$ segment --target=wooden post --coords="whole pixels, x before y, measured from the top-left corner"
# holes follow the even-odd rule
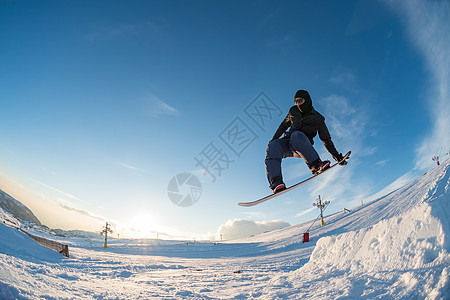
[[[60,253],[64,255],[69,258],[69,250],[68,245],[63,245],[62,244],[63,248],[59,253]]]

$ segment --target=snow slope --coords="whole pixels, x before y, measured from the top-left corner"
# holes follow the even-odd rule
[[[244,299],[251,298],[274,299],[371,299],[376,298],[399,299],[450,299],[449,273],[450,269],[450,160],[402,188],[364,206],[352,209],[350,213],[338,213],[327,217],[323,227],[318,224],[310,230],[310,243],[302,243],[302,234],[310,227],[311,222],[285,228],[250,238],[225,242],[217,244],[206,242],[193,244],[179,241],[133,240],[113,240],[107,249],[103,249],[101,240],[91,240],[79,238],[69,238],[63,241],[70,244],[71,259],[66,259],[40,246],[13,229],[0,225],[0,298],[11,299],[70,299],[74,298],[97,299],[156,299]]]

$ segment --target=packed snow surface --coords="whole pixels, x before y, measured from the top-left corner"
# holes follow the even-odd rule
[[[92,299],[242,299],[253,298],[276,299],[371,299],[376,298],[401,299],[450,299],[450,239],[450,161],[447,162],[400,189],[363,206],[329,216],[325,220],[325,226],[315,226],[310,231],[310,242],[302,243],[302,235],[310,226],[311,222],[285,228],[245,239],[217,243],[146,240],[112,240],[106,250],[100,240],[68,238],[62,241],[69,244],[72,258],[68,259],[53,251],[42,247],[27,236],[12,228],[0,224],[0,299],[71,299],[75,298]]]

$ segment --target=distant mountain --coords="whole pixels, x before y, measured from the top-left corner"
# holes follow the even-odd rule
[[[72,237],[77,238],[96,239],[101,238],[100,234],[98,233],[91,232],[79,230],[71,230],[51,229],[46,226],[42,224],[32,211],[23,204],[6,193],[0,189],[0,220],[4,219],[8,220],[17,226],[21,226],[20,223],[33,223],[38,226],[34,228],[38,231],[56,235],[60,237]]]
[[[78,238],[93,239],[102,239],[105,237],[103,237],[98,233],[80,230],[67,230],[55,229],[51,229],[51,231],[55,234],[60,237]]]
[[[34,215],[32,211],[20,202],[1,190],[0,191],[0,208],[5,212],[10,214],[16,218],[22,221],[33,223],[37,225],[41,226],[41,223],[38,218]]]

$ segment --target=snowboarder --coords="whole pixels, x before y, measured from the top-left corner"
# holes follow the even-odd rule
[[[270,186],[274,193],[284,190],[286,187],[283,181],[281,166],[282,159],[290,157],[303,158],[313,175],[317,175],[331,166],[329,160],[322,161],[313,146],[314,142],[313,138],[318,134],[326,149],[333,157],[338,162],[343,159],[342,153],[340,153],[336,150],[325,122],[325,118],[313,108],[311,98],[309,94],[306,90],[298,90],[294,97],[295,105],[291,107],[286,117],[280,125],[267,147],[265,163],[267,176]],[[344,165],[348,162],[344,161],[340,165]],[[280,138],[284,132],[284,138]]]

